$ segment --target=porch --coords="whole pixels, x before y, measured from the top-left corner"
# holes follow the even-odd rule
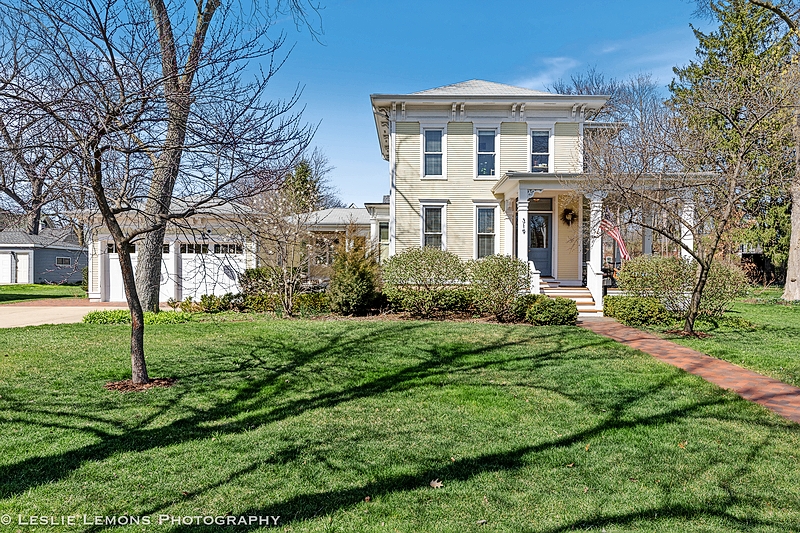
[[[492,189],[505,205],[505,230],[507,236],[505,253],[527,262],[531,272],[531,292],[575,299],[581,314],[601,314],[603,306],[603,233],[600,227],[603,216],[606,193],[602,191],[587,193],[580,192],[579,186],[580,174],[565,175],[561,174],[508,172]],[[682,227],[689,228],[694,216],[693,204],[687,201],[681,214]],[[642,253],[651,254],[653,240],[651,231],[643,230]],[[693,248],[693,233],[684,228],[682,238],[684,245]]]

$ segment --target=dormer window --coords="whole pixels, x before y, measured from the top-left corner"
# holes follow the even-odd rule
[[[549,143],[550,131],[539,131],[535,130],[531,132],[531,172],[549,172]]]

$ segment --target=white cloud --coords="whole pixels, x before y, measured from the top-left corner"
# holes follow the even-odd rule
[[[536,90],[545,90],[559,79],[565,77],[566,73],[580,64],[580,62],[570,57],[554,57],[550,58],[545,58],[540,61],[542,65],[534,75],[524,78],[513,83],[514,85]]]

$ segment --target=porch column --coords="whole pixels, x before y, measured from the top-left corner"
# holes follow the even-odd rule
[[[590,205],[590,225],[589,229],[590,247],[589,261],[587,264],[587,286],[595,302],[596,309],[602,310],[603,306],[603,288],[602,283],[603,279],[602,266],[602,232],[600,229],[600,223],[602,218],[603,206],[603,200],[607,194],[598,191],[589,195]]]
[[[681,257],[687,260],[693,260],[692,256],[684,247],[694,250],[694,236],[692,231],[695,221],[695,206],[693,200],[685,200],[682,206],[680,214],[681,240]]]
[[[526,262],[528,261],[527,250],[527,231],[528,201],[520,199],[517,199],[516,215],[517,215],[517,257],[521,260]]]

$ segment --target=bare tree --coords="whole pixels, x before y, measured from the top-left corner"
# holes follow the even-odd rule
[[[58,211],[58,207],[69,203],[66,199],[76,197],[73,193],[83,185],[80,179],[82,173],[71,153],[72,146],[66,141],[67,135],[63,128],[47,114],[10,98],[0,98],[0,205],[5,205],[21,214],[27,232],[34,235],[39,233],[43,209],[47,208],[51,214]],[[19,29],[11,28],[4,46],[0,47],[0,76],[4,81],[4,89],[15,83],[25,65],[26,58],[19,55]]]
[[[317,220],[318,210],[330,207],[340,207],[340,203],[332,193],[325,177],[328,168],[327,161],[319,150],[313,150],[309,156],[301,159],[283,180],[280,188],[252,197],[249,204],[253,209],[253,218],[251,226],[260,244],[259,262],[264,273],[261,288],[277,295],[285,316],[293,317],[296,295],[312,288],[311,273],[317,261],[328,264],[335,242],[326,242],[324,237],[318,238],[312,230]]]
[[[763,195],[776,180],[787,179],[773,163],[786,156],[775,136],[788,135],[782,126],[795,89],[794,80],[785,78],[783,69],[779,66],[756,73],[725,64],[694,83],[691,100],[674,99],[664,104],[646,84],[631,92],[642,96],[631,99],[625,108],[626,126],[596,130],[587,135],[586,148],[587,179],[583,182],[587,192],[602,191],[607,192],[606,205],[622,215],[622,222],[648,228],[679,246],[683,254],[697,262],[697,273],[684,326],[685,333],[692,333],[711,265],[725,236],[741,219],[742,206],[750,197]]]
[[[30,1],[6,3],[3,19],[5,34],[22,34],[16,56],[24,67],[11,79],[0,79],[0,99],[16,102],[21,113],[44,115],[65,133],[61,148],[83,169],[98,210],[113,239],[119,255],[123,283],[132,318],[131,346],[132,378],[136,384],[149,381],[144,355],[143,311],[131,256],[132,245],[137,245],[141,260],[160,273],[160,253],[166,227],[210,207],[235,203],[242,195],[275,188],[278,184],[264,176],[283,176],[307,145],[313,131],[302,124],[299,115],[292,112],[298,94],[285,101],[269,102],[265,97],[268,81],[280,64],[270,63],[269,68],[248,80],[244,74],[247,61],[273,55],[284,40],[263,41],[268,23],[266,19],[244,38],[237,34],[242,22],[232,7],[222,7],[219,2],[199,3],[195,28],[180,16],[180,6],[153,1],[148,5],[108,0],[103,3]],[[142,251],[157,240],[159,260],[155,263]],[[175,70],[179,54],[185,55],[185,67]],[[183,198],[178,210],[171,207],[174,195]],[[210,23],[215,13],[221,22],[216,30]],[[155,295],[157,306],[159,281],[156,276]],[[153,288],[142,284],[147,294]]]

